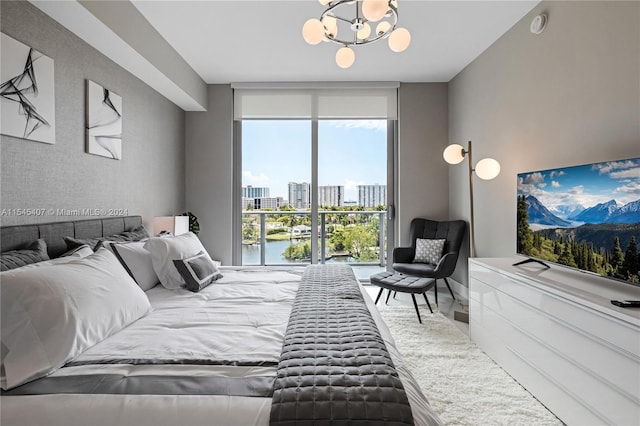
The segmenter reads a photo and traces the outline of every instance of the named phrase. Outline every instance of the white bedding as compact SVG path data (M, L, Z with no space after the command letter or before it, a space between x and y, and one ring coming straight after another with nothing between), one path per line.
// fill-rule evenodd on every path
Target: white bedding
M266 270L262 268L228 268L222 268L225 277L198 293L181 290L169 290L159 285L147 292L153 311L121 331L89 349L73 361L73 366L59 369L49 377L91 374L121 374L128 377L146 375L214 377L249 377L274 376L290 311L302 273L302 268L290 270ZM8 425L269 425L271 398L215 395L116 395L94 394L50 394L31 396L2 396L0 424ZM440 424L415 381L401 359L389 332L368 295L362 292L383 337L407 392L416 425ZM208 360L209 365L177 364L160 365L92 364L104 359L163 360Z

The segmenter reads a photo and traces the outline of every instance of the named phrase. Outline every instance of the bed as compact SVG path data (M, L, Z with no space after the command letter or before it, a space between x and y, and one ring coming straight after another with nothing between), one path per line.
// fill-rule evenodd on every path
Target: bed
M16 269L0 274L3 315L3 384L0 419L1 425L178 425L410 424L431 425L441 424L403 361L388 330L373 303L357 281L349 265L312 265L302 268L217 267L215 280L197 291L164 287L164 280L145 291L123 262L105 248L101 248L86 257L24 271ZM35 298L29 286L17 283L28 274L34 282L52 280L66 270L62 286L76 298L74 308L80 310L73 350L57 365L48 365L34 377L29 371L21 376L7 374L4 368L12 364L5 345L5 323L16 322L14 301ZM52 258L65 254L64 235L78 239L103 238L131 231L141 224L139 216L52 224L2 228L3 250L29 245L33 239L44 239ZM104 298L99 301L78 295L92 282L101 283L94 292ZM22 348L25 338L7 344L33 358L32 347ZM194 237L149 239L165 246ZM83 281L75 287L68 283L76 279ZM10 330L16 337L27 332ZM102 295L112 291L118 298ZM50 332L69 334L65 329ZM78 342L78 332L86 342ZM16 386L5 386L9 379ZM201 250L192 257L204 256Z

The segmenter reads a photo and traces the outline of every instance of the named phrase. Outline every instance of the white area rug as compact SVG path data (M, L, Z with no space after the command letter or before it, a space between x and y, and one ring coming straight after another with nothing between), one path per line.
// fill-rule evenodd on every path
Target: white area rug
M414 309L410 306L382 306L378 307L393 336L402 355L431 405L446 425L563 425L560 421L528 392L486 355L446 318L438 311L434 315L422 314L423 324L418 323Z

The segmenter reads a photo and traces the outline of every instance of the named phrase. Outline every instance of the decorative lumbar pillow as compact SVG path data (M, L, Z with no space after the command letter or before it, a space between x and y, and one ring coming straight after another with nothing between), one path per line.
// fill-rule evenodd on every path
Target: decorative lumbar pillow
M223 276L209 256L200 251L197 255L182 259L173 260L174 265L185 282L185 288L193 292L198 292Z
M79 247L83 245L89 246L93 252L97 250L98 246L104 239L103 237L82 239L66 236L63 237L63 238L69 251Z
M443 249L445 243L445 239L422 239L418 238L416 241L416 248L413 263L420 263L437 264L442 256Z
M163 286L170 289L176 289L184 286L185 282L173 263L173 260L190 257L202 252L211 260L205 249L196 235L189 231L188 233L177 236L152 237L145 243L144 248L150 252L154 270Z
M126 272L112 253L104 248L86 258L73 260L68 263L36 268L3 272L1 290L1 345L3 349L2 369L5 373L1 388L9 389L51 373L89 348L146 314L151 308L146 295Z
M92 248L93 251L97 251L106 241L117 242L123 242L140 241L150 237L144 226L140 226L128 231L122 233L104 237L100 237L85 239L80 239L66 236L63 238L69 250L79 247L81 245L87 245Z
M60 257L36 263L26 265L19 268L19 270L30 269L59 264L67 263L73 260L80 259L89 256L95 252L87 245L82 245L77 248L64 253Z
M144 248L145 242L141 241L136 242L121 243L105 242L104 245L107 249L114 253L124 268L140 287L144 292L154 287L160 281L154 270L150 252Z
M0 255L0 271L6 271L43 261L49 260L46 242L42 239L38 239L23 249L7 251Z
M60 254L60 258L67 258L71 259L78 258L83 258L89 256L95 252L87 245L81 245L73 249L69 250L61 255Z

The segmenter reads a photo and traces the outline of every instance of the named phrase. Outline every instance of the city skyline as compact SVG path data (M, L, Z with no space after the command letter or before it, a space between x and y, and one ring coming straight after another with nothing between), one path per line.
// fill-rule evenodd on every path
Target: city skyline
M385 120L320 120L318 124L319 144L318 151L318 186L345 186L344 202L358 201L357 185L386 185L387 161L387 133ZM247 120L242 122L242 186L269 187L272 197L281 196L288 200L288 182L304 182L311 183L311 120Z
M271 192L269 187L254 187L250 185L242 187L242 194L243 206L249 203L255 208L260 209L259 204L264 203L266 208L279 208L284 205L288 205L297 209L306 209L311 207L311 184L307 182L289 182L289 199L279 196L273 197L259 195ZM318 186L318 205L327 207L356 205L366 207L374 207L386 204L386 185L373 184L371 185L357 185L358 200L344 200L344 186ZM247 196L251 193L259 194L254 196Z

